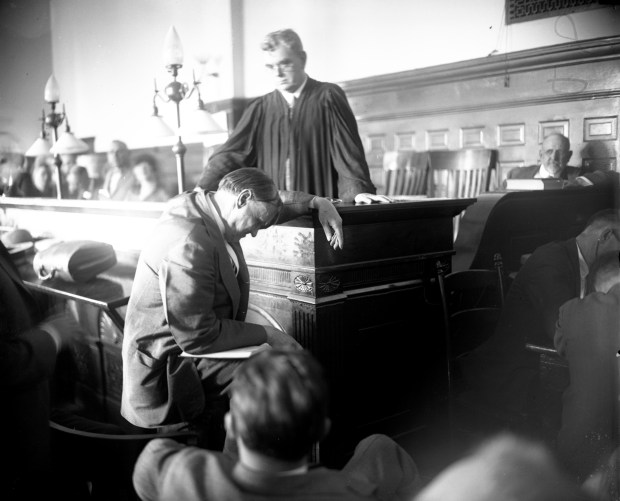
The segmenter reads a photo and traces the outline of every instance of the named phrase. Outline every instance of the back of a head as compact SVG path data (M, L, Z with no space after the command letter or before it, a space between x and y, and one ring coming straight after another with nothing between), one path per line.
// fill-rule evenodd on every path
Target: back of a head
M255 354L238 369L231 387L231 396L230 407L236 433L249 449L273 458L289 461L298 461L308 454L312 446L323 437L327 418L328 398L328 388L321 368L317 361L306 351L288 351L269 349Z
M469 456L456 462L441 473L416 497L415 501L572 501L589 499L581 489L560 470L551 454L540 444L508 434L502 434L491 439L483 444Z
M612 287L620 282L620 252L616 251L610 251L598 257L594 263L590 268L588 275L588 290L607 293Z
M280 46L284 46L290 49L300 57L303 53L303 46L299 35L291 29L285 29L281 30L275 31L266 35L260 47L264 51L272 51Z

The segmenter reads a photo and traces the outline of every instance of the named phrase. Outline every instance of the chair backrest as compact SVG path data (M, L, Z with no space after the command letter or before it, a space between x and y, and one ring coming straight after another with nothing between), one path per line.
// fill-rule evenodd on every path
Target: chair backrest
M497 151L489 149L463 149L465 150L429 151L428 196L433 197L466 198L475 197L482 192L489 191L490 183L492 177L491 173L496 167Z
M428 152L417 152L409 150L386 151L383 158L383 175L385 195L390 196L400 196L425 195L427 188L428 156Z
M120 433L85 431L66 426L50 420L49 424L51 433L53 462L58 471L55 476L67 494L72 493L76 495L84 494L88 491L88 499L113 499L119 501L133 501L139 499L133 488L132 475L136 460L147 443L154 438L169 438L188 444L197 444L197 433L189 431L181 431L162 433L124 434L121 428L101 423L101 430L117 431ZM93 424L92 429L97 429L96 421L84 420ZM68 495L67 499L74 499Z
M248 310L246 316L245 321L249 323L255 323L255 324L271 326L283 332L286 332L283 326L268 312L263 308L254 304L250 303L248 306Z
M492 335L504 303L505 289L505 280L501 256L496 253L494 270L480 269L471 269L445 274L442 268L438 266L437 275L441 297L445 327L449 352L452 358L457 358L477 347Z

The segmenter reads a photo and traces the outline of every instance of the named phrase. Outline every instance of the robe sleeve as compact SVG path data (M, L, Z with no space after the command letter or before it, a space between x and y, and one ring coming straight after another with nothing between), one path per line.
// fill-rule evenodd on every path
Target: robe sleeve
M330 153L333 165L338 175L338 196L344 201L353 201L356 195L360 193L376 193L376 189L370 179L369 169L367 164L356 121L343 90L336 85L330 85L325 92L325 115L329 123L331 133Z
M263 112L263 107L260 99L255 99L248 107L226 142L210 157L196 185L208 191L216 191L219 183L224 176L242 166L254 168L257 164L257 156L258 130Z

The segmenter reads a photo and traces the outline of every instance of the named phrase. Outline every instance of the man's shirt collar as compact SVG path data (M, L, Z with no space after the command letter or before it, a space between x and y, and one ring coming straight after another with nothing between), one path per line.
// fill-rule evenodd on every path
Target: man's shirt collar
M304 81L296 91L292 93L278 88L279 91L290 106L292 106L294 101L299 98L308 80L308 76L306 74Z

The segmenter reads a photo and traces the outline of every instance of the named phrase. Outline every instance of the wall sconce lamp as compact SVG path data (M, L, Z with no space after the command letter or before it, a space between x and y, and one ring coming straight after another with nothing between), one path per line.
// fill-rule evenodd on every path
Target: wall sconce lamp
M201 82L197 80L194 73L191 86L177 80L179 70L183 65L183 48L179 37L174 26L171 26L165 38L163 56L165 66L168 72L172 75L173 79L163 90L163 94L158 90L156 79L155 81L153 101L153 114L151 118L151 131L159 135L173 135L171 130L163 120L159 113L156 103L157 97L165 102L174 102L176 109L177 126L176 130L177 142L172 148L176 159L178 190L179 195L184 191L185 179L184 156L187 150L182 141L181 132L181 124L180 103L190 98L195 92L198 98L198 106L189 118L189 123L183 130L192 130L197 133L218 133L225 132L206 109L205 105L201 98L199 86ZM209 76L217 76L216 73Z
M54 75L51 75L46 84L44 92L44 100L49 103L51 108L50 112L46 115L44 110L42 110L41 124L41 134L24 154L27 156L34 156L45 155L51 152L54 156L55 172L55 179L57 191L57 198L61 200L64 196L61 170L62 160L60 155L65 154L79 154L89 151L89 147L85 142L74 136L70 129L67 116L63 104L63 112L61 113L56 111L56 106L60 99L59 87ZM50 145L46 132L46 128L52 130L53 145ZM58 129L64 120L66 128L65 131L59 138L58 133Z

